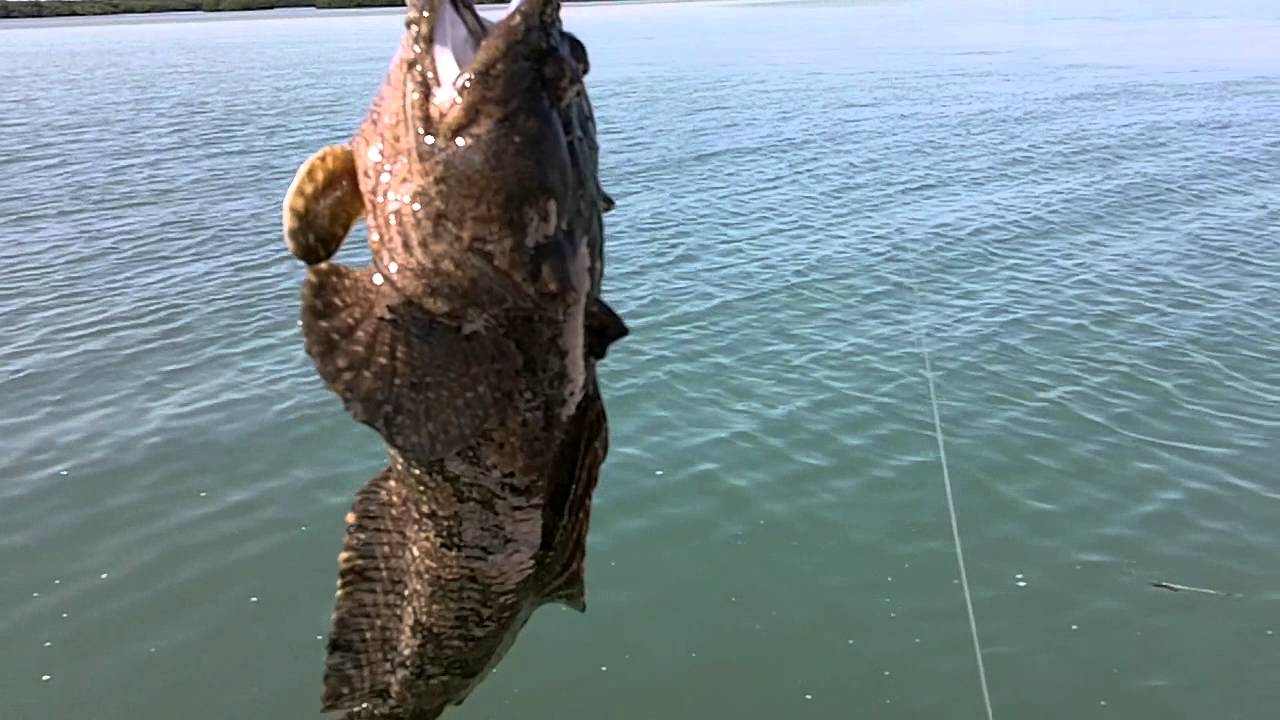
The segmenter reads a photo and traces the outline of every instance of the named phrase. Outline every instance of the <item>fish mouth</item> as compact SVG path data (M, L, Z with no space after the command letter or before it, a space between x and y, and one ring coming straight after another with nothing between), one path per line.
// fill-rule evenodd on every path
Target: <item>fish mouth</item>
M431 102L441 111L448 111L457 101L461 85L467 83L470 77L495 62L520 40L524 30L542 23L550 17L558 17L559 0L511 0L495 21L481 16L472 0L408 0L412 19L414 9L428 21L425 29L429 32L430 51L434 72L430 79Z

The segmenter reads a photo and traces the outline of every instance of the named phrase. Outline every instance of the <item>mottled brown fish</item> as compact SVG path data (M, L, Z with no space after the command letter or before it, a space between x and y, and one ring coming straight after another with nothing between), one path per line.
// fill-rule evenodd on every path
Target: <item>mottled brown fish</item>
M321 149L300 168L284 202L284 235L291 252L309 265L301 302L304 344L322 379L357 420L377 430L389 447L390 465L358 491L348 519L324 678L323 709L347 711L346 717L430 720L464 699L506 652L533 611L551 601L585 611L584 561L591 497L607 452L608 429L594 364L629 330L601 298L603 215L613 204L599 184L595 124L583 83L589 65L583 43L562 29L557 0L523 0L496 24L480 17L469 0L408 0L405 34L374 102L350 143ZM368 225L371 263L363 269L329 262L361 215Z

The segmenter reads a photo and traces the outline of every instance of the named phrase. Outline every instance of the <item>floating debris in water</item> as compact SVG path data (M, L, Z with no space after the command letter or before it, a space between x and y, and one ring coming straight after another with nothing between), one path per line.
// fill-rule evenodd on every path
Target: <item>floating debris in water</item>
M157 648L153 647L149 649L150 654L151 653L153 653L157 652Z
M41 681L47 682L47 681L51 680L52 676L48 674L45 674L41 676Z
M1072 624L1071 626L1071 630L1078 630L1079 628L1079 626L1075 624Z
M893 577L891 576L887 576L887 580L888 582L892 582L893 581Z
M657 476L661 476L664 475L664 470L656 470L654 474Z
M56 579L53 581L55 585L59 585L61 582L61 580L60 579Z
M63 612L61 615L62 619L63 617L64 619L69 617L69 613Z
M109 573L100 573L100 579L106 580L109 576Z
M308 530L308 526L304 525L303 524L300 528L300 530L304 532Z
M1015 583L1016 586L1021 588L1026 587L1027 587L1028 583L1024 580L1020 580Z
M48 647L52 647L53 643L51 641L47 641L43 643L43 647L48 648Z
M40 593L38 592L33 592L32 595L33 598L36 598L40 597Z
M202 491L199 493L199 497L207 497L207 493L208 494L206 491Z
M608 670L607 666L601 666L601 671L603 672ZM496 668L495 669L496 671Z
M69 473L69 471L65 469L59 471L59 475L62 476L67 476Z
M1100 704L1100 706L1106 707L1108 704L1109 703L1105 700L1101 700L1099 704Z
M808 701L813 699L813 696L810 694L804 694L804 699Z
M251 596L248 600L252 603L257 603L260 599L256 596Z
M315 636L317 640L323 640L323 636L318 634L318 635Z
M883 675L887 677L891 675L891 672L887 670L885 671L883 671Z

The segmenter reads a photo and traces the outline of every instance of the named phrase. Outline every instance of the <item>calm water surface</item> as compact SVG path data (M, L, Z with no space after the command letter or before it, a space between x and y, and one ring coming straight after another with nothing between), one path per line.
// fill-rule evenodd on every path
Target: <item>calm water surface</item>
M590 47L606 184L619 203L609 220L607 293L634 328L604 369L614 435L590 535L589 614L543 609L496 672L451 719L981 718L981 698L947 515L921 346L929 348L995 713L1002 718L1274 719L1280 699L1280 5L1209 0L1130 3L886 2L576 7L566 17ZM297 165L319 146L348 138L382 75L402 24L394 12L335 15L293 12L218 19L0 24L0 471L0 716L6 720L315 718L341 526L352 494L384 461L377 436L353 423L315 377L295 328L301 272L279 239L279 203ZM1153 589L1160 580L1219 590L1223 595Z

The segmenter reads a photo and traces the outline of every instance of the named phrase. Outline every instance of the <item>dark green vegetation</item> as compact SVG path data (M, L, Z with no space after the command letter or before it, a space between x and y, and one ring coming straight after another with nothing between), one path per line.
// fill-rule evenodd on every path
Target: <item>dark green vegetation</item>
M170 12L197 12L236 11L302 7L331 8L384 7L403 6L403 0L85 0L81 1L59 0L36 1L32 0L0 0L0 18L20 18Z

